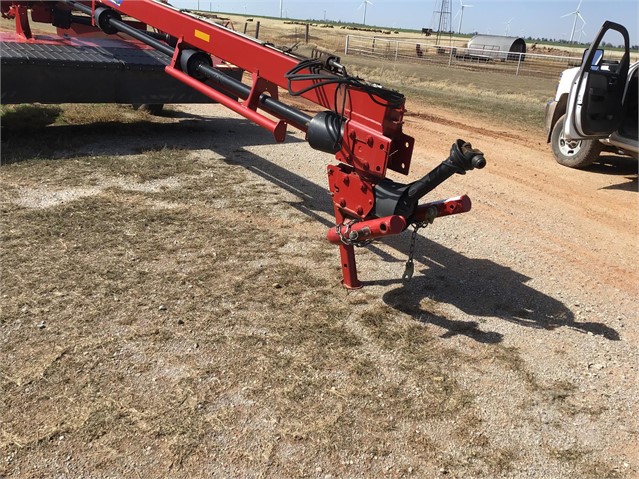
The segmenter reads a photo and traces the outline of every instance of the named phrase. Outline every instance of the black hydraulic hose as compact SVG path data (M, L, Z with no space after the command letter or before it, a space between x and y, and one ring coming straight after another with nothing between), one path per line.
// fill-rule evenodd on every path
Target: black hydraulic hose
M291 122L294 124L307 130L312 117L293 107L272 98L265 94L261 94L259 98L259 102L262 107L275 115ZM251 91L249 86L204 63L200 63L196 68L196 72L201 72L208 78L214 82L219 84L224 88L237 95L244 100L248 98Z
M200 62L190 74L201 74L214 82L230 93L237 95L241 99L246 100L250 95L251 87L202 62ZM281 118L289 121L295 125L307 129L312 117L265 94L261 94L259 98L259 104L266 110ZM116 18L107 17L106 23L111 27L134 38L171 57L174 53L174 48L144 32L139 30ZM92 11L91 7L70 0L66 1L70 6L86 14L91 15Z
M169 56L173 56L174 49L168 45L127 24L124 22L115 18L108 18L107 21L109 26L114 28L119 31L123 32L140 41ZM74 1L67 0L67 2L71 7L91 16L93 12L91 7L82 4Z

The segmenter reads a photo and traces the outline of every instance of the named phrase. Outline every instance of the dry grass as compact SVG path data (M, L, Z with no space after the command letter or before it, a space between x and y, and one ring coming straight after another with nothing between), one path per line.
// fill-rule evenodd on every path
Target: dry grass
M433 343L425 327L403 324L393 310L366 307L354 318L349 299L336 282L313 272L329 265L301 266L302 258L280 253L284 245L297 240L257 226L248 217L238 223L234 209L158 202L155 196L113 188L95 196L45 209L27 209L5 204L3 235L3 337L3 447L22 468L32 461L57 469L68 455L92 463L96 471L127 470L123 451L140 461L151 448L159 470L196 470L206 464L228 464L230 475L249 470L259 475L305 476L320 468L340 474L352 461L375 472L398 447L395 441L432 418L461 413L471 399L442 368L448 352ZM414 450L405 466L417 470L421 462L436 459L425 430L422 442L401 444ZM227 182L215 182L219 197L232 184L251 182L241 170L209 168L208 174L222 173ZM370 352L401 354L393 373ZM73 161L58 166L73 176L80 176L83 164Z
M389 64L383 60L353 56L348 56L342 61L351 68L352 72L370 81L379 82L385 86L398 90L406 96L408 105L419 103L452 110L462 114L474 117L489 119L492 124L514 125L527 130L542 130L545 104L554 96L557 80L520 77L498 73L463 71L435 65L420 65L396 63Z
M110 104L90 105L77 104L61 105L41 105L8 105L0 107L2 130L2 163L7 164L32 159L54 160L62 154L67 155L69 151L80 148L100 137L107 131L111 134L118 135L125 140L143 134L150 129L157 128L158 123L173 123L169 110L164 117L153 117L142 112L134 111L130 106ZM57 128L45 128L53 125Z

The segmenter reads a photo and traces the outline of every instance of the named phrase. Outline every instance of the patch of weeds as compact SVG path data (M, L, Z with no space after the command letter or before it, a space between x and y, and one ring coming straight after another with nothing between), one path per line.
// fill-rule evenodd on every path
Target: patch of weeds
M31 132L35 130L41 129L48 125L54 124L63 113L63 107L56 105L24 104L22 105L14 105L0 106L0 122L5 132L19 131L20 130Z
M552 457L561 462L571 464L580 472L579 477L596 479L601 478L613 479L623 477L619 470L601 461L592 458L595 451L577 447L570 447L565 449L551 448L547 448L547 454Z
M65 160L40 160L36 169L28 162L18 163L4 169L4 178L20 185L42 188L42 177L46 178L46 184L52 188L67 187L96 186L107 183L111 180L121 181L125 187L130 184L170 178L180 175L195 174L201 172L202 166L196 159L187 157L186 151L172 148L163 148L147 154L135 156L102 156L82 157Z
M384 299L388 305L395 309L411 316L420 321L428 321L429 316L443 317L439 302L427 296L422 297L423 293L433 288L427 285L417 292L403 288L399 288L391 291L385 294Z
M118 104L66 104L62 106L62 111L55 123L57 125L88 125L92 124L96 125L114 122L122 124L131 123L145 118L144 114L135 112L130 106Z
M581 449L575 447L571 447L566 449L549 448L547 452L549 456L563 462L576 462L580 461L592 453L592 451Z
M391 307L383 304L373 306L359 316L358 322L365 328L366 333L373 341L378 343L381 350L392 354L394 364L406 383L394 391L390 390L384 396L391 404L397 416L413 420L422 420L450 415L470 406L474 398L458 385L450 373L455 367L459 354L453 349L448 349L433 341L433 337L426 326L413 321L403 322L398 320L401 316Z
M364 292L356 290L350 291L347 290L347 300L351 305L355 306L362 305L362 306L367 305L377 299L374 295Z
M111 158L106 162L101 160L93 161L91 166L96 166L105 173L121 176L141 182L175 177L181 175L188 175L200 173L204 166L195 158L188 157L188 151L177 148L163 147L155 150L148 151L139 156Z
M595 479L603 478L612 479L624 477L620 470L602 461L592 458L595 451L577 447L571 447L566 449L548 448L547 451L548 455L561 462L571 464L579 473L579 477Z
M377 304L369 308L360 314L359 319L365 326L376 328L383 328L387 324L388 320L395 317L396 313L392 308L386 305L381 305Z
M10 203L15 200L18 196L19 189L14 185L7 182L2 181L0 184L0 207L2 211L4 211L11 208Z
M562 402L566 400L576 389L575 385L567 381L557 381L545 390L551 400L551 401Z
M498 448L493 445L482 435L475 435L472 430L467 433L459 437L460 440L464 441L464 448L453 454L446 455L441 461L441 465L448 471L459 471L461 466L465 472L461 477L507 477L519 455L515 450L508 448Z
M367 328L368 333L380 341L385 348L395 350L399 348L403 351L412 355L416 354L417 351L421 351L423 346L431 342L433 337L423 325L412 322L402 326L398 325L396 321L397 317L397 311L389 306L384 304L377 304L362 312L359 316L359 321Z
M576 400L573 394L577 388L575 385L567 381L556 381L550 385L543 387L542 392L547 399L557 405L560 411L570 416L575 416L579 414L584 414L593 417L599 416L609 408L603 404L595 406L584 404L579 404Z
M496 345L490 349L490 359L498 361L512 371L518 373L532 391L538 391L543 389L543 387L538 381L533 372L530 371L527 367L524 360L519 353L517 348L513 347L508 347L500 345Z
M165 438L169 443L169 449L174 456L173 465L180 467L206 440L206 436L211 433L210 426L200 418L193 414L187 415L179 413L175 414L169 413L156 432L157 438Z
M587 478L598 479L602 478L611 479L617 479L626 476L617 468L609 465L602 461L598 461L593 459L590 459L580 466L581 473L584 474L580 477Z
M168 127L165 123L174 121L154 118L140 112L135 112L126 106L110 104L104 105L94 105L74 104L51 107L39 105L22 105L18 107L6 107L2 118L3 134L2 163L7 164L32 160L54 159L62 157L68 158L78 155L74 151L87 145L97 138L105 137L105 131L110 135L120 135L121 141L113 144L113 149L121 149L126 140L136 142L147 133L155 131L159 134Z
M363 382L380 378L380 369L376 362L368 358L363 358L359 357L354 359L350 366L350 371L358 380Z
M491 448L487 443L486 447L487 447L485 455L483 457L484 462L489 466L491 473L496 474L503 475L511 471L514 461L518 458L519 454L514 449L506 448Z

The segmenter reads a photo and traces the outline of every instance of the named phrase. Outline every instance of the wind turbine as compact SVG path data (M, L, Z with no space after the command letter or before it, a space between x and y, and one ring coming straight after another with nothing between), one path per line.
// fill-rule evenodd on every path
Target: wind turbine
M462 0L460 0L460 3L461 9L460 9L455 17L458 15L460 16L458 31L458 33L461 33L461 29L462 23L463 18L464 8L469 7L473 7L473 5L467 5L463 4Z
M505 35L508 36L510 33L510 25L514 17L512 18L506 22L505 21L506 29Z
M362 7L363 6L364 7L363 16L363 25L367 24L366 23L366 21L367 5L369 4L373 5L371 1L367 0L363 0L358 9Z
M586 22L584 21L581 28L580 27L579 34L579 38L578 43L582 43L582 36L585 35L586 35L585 28Z
M572 29L570 37L569 44L573 42L574 35L578 18L581 19L584 24L586 23L580 12L580 8L583 0L580 0L577 9L573 12L568 13L560 17L561 18L568 17L566 16L574 15L574 20Z

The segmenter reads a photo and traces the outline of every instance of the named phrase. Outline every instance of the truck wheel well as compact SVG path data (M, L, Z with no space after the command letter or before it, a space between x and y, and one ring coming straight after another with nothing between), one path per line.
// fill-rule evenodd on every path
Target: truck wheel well
M557 121L566 113L567 107L568 94L566 93L561 95L556 108L553 115L551 126L551 132L554 127Z

